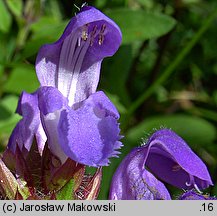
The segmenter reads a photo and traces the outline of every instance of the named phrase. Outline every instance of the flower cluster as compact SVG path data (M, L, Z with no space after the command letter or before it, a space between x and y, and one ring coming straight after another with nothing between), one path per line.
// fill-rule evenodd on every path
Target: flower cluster
M76 16L72 18L59 40L52 44L48 44L41 47L36 60L36 71L40 86L33 94L23 92L19 100L16 112L22 116L12 133L6 150L0 160L0 198L17 199L55 199L62 198L66 187L70 189L70 199L96 199L98 195L102 176L101 166L109 165L111 157L117 157L122 146L118 120L119 114L115 107L103 91L96 91L99 80L101 63L104 58L112 55L116 52L120 45L122 37L119 27L109 18L93 7L84 6ZM208 199L210 198L197 193L193 189L199 191L212 185L212 181L206 167L199 157L195 155L182 138L169 129L162 129L155 132L143 146L133 149L124 159L114 174L110 191L110 199L121 199L128 200L137 199L151 200L162 199L167 200L172 199L163 181L174 186L189 191L180 197L181 200L192 199ZM98 168L94 175L86 175L84 166L90 166Z

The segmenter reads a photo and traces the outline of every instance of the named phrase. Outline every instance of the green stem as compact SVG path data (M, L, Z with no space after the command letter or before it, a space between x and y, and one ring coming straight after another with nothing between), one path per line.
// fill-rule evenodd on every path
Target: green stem
M201 27L198 31L193 37L186 45L181 51L178 55L159 77L143 94L139 96L139 97L131 106L128 111L127 116L130 117L143 102L155 91L158 86L165 82L168 78L175 70L178 66L191 50L201 37L206 31L212 23L212 21L216 18L217 14L217 10L216 10L209 16L208 16Z

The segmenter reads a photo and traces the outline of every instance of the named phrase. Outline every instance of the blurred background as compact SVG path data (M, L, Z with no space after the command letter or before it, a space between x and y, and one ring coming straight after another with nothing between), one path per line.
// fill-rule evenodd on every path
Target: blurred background
M100 83L98 89L104 90L117 107L121 115L121 124L124 146L121 151L120 158L112 159L109 167L103 168L103 181L99 199L107 199L111 178L116 168L124 156L134 147L139 146L146 141L148 137L154 130L164 127L171 128L187 141L193 150L201 157L208 167L215 185L206 191L212 195L217 195L217 87L217 0L96 0L86 2L90 5L95 6L117 22L123 32L123 43L119 50L114 56L103 61ZM84 1L58 0L0 0L0 152L4 151L10 134L20 117L15 112L19 95L24 90L30 93L35 91L39 86L35 73L34 64L39 47L46 43L52 43L58 39L71 17L77 13ZM172 187L168 186L175 199L182 191Z

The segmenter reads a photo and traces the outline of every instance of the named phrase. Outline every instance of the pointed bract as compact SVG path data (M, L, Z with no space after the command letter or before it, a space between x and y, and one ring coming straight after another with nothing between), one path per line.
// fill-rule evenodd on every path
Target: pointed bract
M93 200L97 199L100 189L102 177L102 168L100 167L99 169L98 167L94 175L86 174L82 180L82 181L78 188L76 189L75 194L76 199L83 200Z
M8 199L14 199L16 195L18 188L18 184L16 180L16 179L11 172L0 158L0 195Z

